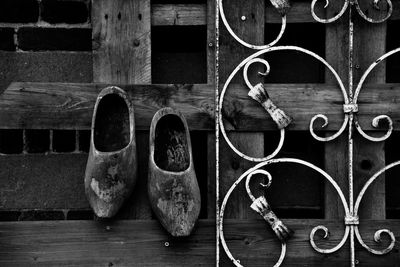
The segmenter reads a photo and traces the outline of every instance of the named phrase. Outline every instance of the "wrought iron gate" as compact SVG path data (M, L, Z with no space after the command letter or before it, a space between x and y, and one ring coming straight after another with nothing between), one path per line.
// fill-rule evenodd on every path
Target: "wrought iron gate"
M317 22L324 23L330 23L340 20L348 19L349 39L348 70L348 84L344 84L336 71L325 59L313 52L298 46L282 46L276 45L284 34L287 25L286 14L289 9L289 3L285 0L269 0L282 16L281 30L275 40L266 45L253 45L242 40L231 28L225 16L223 2L222 0L217 0L217 14L216 21L218 38L220 19L234 40L242 45L255 51L252 55L246 58L237 66L224 83L221 92L218 87L219 81L216 76L217 123L216 127L217 143L217 187L218 189L219 166L218 162L219 156L219 134L221 134L231 149L244 160L258 163L240 176L224 196L220 208L217 204L217 228L218 242L220 242L226 254L236 266L242 266L239 260L231 253L224 236L224 213L231 194L243 180L248 195L252 202L251 208L260 214L271 226L282 243L281 256L274 266L280 266L284 260L286 251L286 241L290 235L290 229L273 214L264 195L258 198L253 195L248 183L255 174L264 175L269 182L262 187L268 188L273 180L271 174L262 168L269 165L287 162L304 165L316 171L328 181L335 189L342 202L345 215L344 219L345 231L341 241L335 247L328 249L322 249L316 243L314 238L317 232L322 231L324 238L328 238L328 228L322 225L315 226L310 232L310 244L317 253L329 254L340 250L349 239L350 245L350 265L354 267L356 263L355 250L355 241L371 253L378 255L383 255L388 253L394 248L396 240L394 234L388 229L382 229L375 232L374 238L377 243L385 233L391 241L388 247L381 250L377 250L370 247L364 242L358 227L360 223L358 215L360 204L366 191L377 179L381 174L394 167L400 165L400 161L389 164L370 177L356 197L354 196L353 135L359 134L364 138L372 142L383 142L391 136L393 129L393 120L387 115L379 115L372 119L372 126L376 128L380 127L380 122L387 121L388 129L380 136L372 136L362 129L358 119L358 106L357 102L362 88L371 71L382 61L399 52L400 48L389 51L373 62L361 77L360 81L356 85L353 75L355 66L353 61L355 48L353 43L354 37L354 26L353 17L358 15L370 23L383 23L390 17L393 11L393 6L391 0L370 0L370 4L376 9L385 6L381 19L375 19L368 16L362 9L358 0L345 0L340 12L331 18L321 18L316 11L317 0L312 1L310 11ZM323 114L317 114L310 120L309 131L313 138L321 142L329 142L347 133L348 175L348 199L335 179L322 169L309 162L295 158L275 158L283 145L285 138L285 129L291 122L291 118L282 110L276 107L268 95L267 89L262 84L252 85L247 76L249 66L256 63L266 66L266 73L258 73L265 76L269 74L270 64L261 56L276 51L298 51L314 58L323 64L334 76L343 96L343 121L339 130L330 136L321 136L317 134L315 124L316 120L322 120L324 128L328 125L328 117ZM246 85L250 90L248 95L261 104L278 126L280 133L280 140L274 152L264 158L254 158L243 153L233 145L225 130L222 110L225 95L234 76L242 70ZM329 0L326 0L325 9L330 5ZM217 264L219 252L217 243ZM217 203L220 195L217 190Z

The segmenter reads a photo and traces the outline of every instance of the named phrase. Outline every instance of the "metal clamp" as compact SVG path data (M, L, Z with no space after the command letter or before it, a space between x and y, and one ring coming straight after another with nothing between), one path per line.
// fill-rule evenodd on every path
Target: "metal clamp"
M343 107L344 113L357 113L358 111L358 105L354 103L350 103L352 104L344 104Z
M349 215L345 217L344 222L345 220L345 225L349 225L347 226L354 225L359 225L359 217L356 215Z

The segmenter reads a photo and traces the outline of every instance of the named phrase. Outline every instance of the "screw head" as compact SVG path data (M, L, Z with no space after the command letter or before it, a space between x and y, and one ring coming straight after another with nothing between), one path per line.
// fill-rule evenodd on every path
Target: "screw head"
M242 15L244 16L241 16L241 20L244 21L247 19L246 16Z
M209 42L208 45L209 47L213 47L214 46L213 42Z
M170 246L169 242L165 242L164 245L165 247L169 247Z

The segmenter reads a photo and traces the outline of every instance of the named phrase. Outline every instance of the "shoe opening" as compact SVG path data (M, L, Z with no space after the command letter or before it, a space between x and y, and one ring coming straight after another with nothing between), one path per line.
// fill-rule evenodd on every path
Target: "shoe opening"
M154 160L159 168L168 171L178 172L185 171L189 166L190 162L190 158L185 128L181 118L173 114L169 114L162 117L158 122L155 129Z
M94 130L94 145L97 150L103 152L111 152L120 150L128 145L130 140L130 133L129 110L125 101L122 97L116 94L108 94L101 99L98 105L95 121Z

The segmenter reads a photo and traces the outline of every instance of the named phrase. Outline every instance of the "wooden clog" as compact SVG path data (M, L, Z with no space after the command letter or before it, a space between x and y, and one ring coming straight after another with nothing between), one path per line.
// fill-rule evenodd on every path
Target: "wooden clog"
M200 192L193 164L192 151L189 131L186 121L182 115L170 108L163 108L156 113L151 122L149 142L150 146L149 161L148 188L149 201L156 216L167 231L173 236L188 236L192 231L199 215L201 204Z
M103 218L108 218L114 216L122 205L125 200L130 196L136 182L137 174L137 163L134 114L133 105L125 91L117 87L112 86L102 90L98 96L96 101L92 120L91 133L90 148L85 175L85 191L90 204L97 216Z

